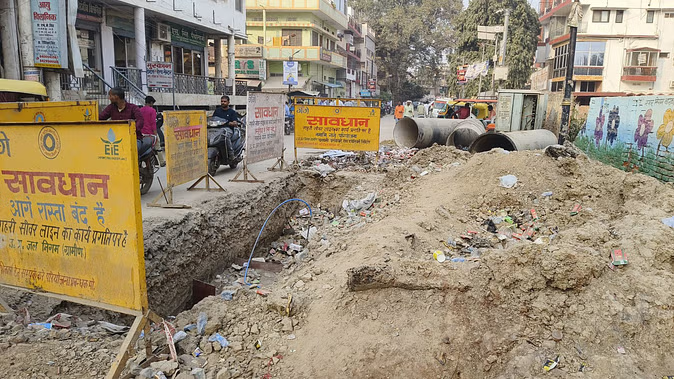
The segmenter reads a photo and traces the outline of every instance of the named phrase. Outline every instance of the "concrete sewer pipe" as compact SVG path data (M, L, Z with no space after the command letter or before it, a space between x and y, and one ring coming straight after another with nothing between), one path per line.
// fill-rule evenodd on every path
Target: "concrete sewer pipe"
M493 132L482 134L470 145L470 153L477 153L489 151L495 148L502 148L509 151L536 150L545 148L550 145L557 144L558 140L554 133L543 129L538 130L518 131L513 132L499 133Z
M447 138L446 145L455 147L458 149L467 150L476 139L486 131L483 123L476 119L464 119Z
M405 117L398 122L394 128L393 134L396 144L401 147L414 148L424 148L429 147L436 143L440 145L445 145L450 134L461 125L482 124L479 120L473 119L458 120L454 119L420 118L411 118Z

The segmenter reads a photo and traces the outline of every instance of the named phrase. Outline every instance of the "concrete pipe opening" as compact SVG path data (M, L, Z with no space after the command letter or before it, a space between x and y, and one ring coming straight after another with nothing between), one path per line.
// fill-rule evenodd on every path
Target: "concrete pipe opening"
M481 121L473 119L466 119L447 137L446 145L455 147L458 149L468 149L475 140L481 135L485 133L485 127Z
M424 148L432 146L435 143L442 145L446 143L448 137L456 128L461 123L466 120L436 119L430 118L426 119L422 118L418 119L409 118L405 117L397 123L394 129L394 139L397 145L401 147L414 148Z
M406 117L397 122L394 128L394 139L397 145L403 147L416 147L417 141L419 137L419 128L417 124L413 119Z
M477 153L489 151L495 148L501 148L505 150L511 151L534 150L543 149L550 145L557 144L557 138L554 133L547 130L540 129L540 130L521 131L502 133L486 133L479 136L470 147L470 153Z

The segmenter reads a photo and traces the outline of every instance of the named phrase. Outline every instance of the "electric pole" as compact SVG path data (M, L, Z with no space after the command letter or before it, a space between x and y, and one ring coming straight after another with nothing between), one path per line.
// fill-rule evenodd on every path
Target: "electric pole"
M573 80L575 53L577 37L577 30L583 15L582 14L582 9L579 0L574 0L571 11L567 22L570 29L570 38L567 63L566 75L564 85L564 98L562 102L562 110L560 130L558 140L562 145L568 136L570 118L571 98L575 83Z

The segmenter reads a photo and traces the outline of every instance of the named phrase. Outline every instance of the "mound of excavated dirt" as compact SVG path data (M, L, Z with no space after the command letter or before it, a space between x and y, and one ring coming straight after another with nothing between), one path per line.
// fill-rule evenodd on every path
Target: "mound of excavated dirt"
M674 250L671 246L674 230L660 220L674 215L674 188L649 177L626 173L589 160L585 156L552 158L543 152L506 153L497 150L472 156L451 148L436 146L418 152L404 167L391 168L385 173L339 172L313 180L302 195L313 200L315 233L308 242L297 235L283 236L266 257L283 263L284 268L274 281L251 270L249 279L261 277L261 288L272 292L265 297L232 282L244 272L229 268L220 277L226 288L238 288L231 301L218 296L205 299L191 310L179 314L173 322L179 331L187 326L187 338L178 343L180 379L192 378L192 367L203 367L208 378L255 377L303 378L320 377L387 378L540 378L546 376L570 378L654 378L673 374L674 326ZM28 378L8 363L19 356L36 362L31 372L54 374L54 366L74 364L68 355L46 354L52 365L43 361L35 332L6 320L0 330L5 360L0 360L0 370ZM98 358L81 372L102 372L119 340L104 338L85 344L88 354ZM77 332L43 334L51 352L70 347ZM378 196L370 208L343 210L337 193L346 193L346 200L364 200L373 192ZM196 323L200 311L209 316L203 337L188 325ZM611 253L618 248L627 254L627 265L612 266ZM515 175L518 182L511 188L501 187L499 177ZM217 332L231 343L227 348L206 338ZM558 358L558 365L548 373L544 369L546 360ZM432 257L438 249L447 259L442 264ZM299 251L288 248L288 241L303 245ZM198 359L188 357L198 347L203 353ZM152 336L163 343L161 332L155 331ZM131 367L143 361L140 352ZM290 223L299 229L305 221ZM82 377L68 374L59 377Z

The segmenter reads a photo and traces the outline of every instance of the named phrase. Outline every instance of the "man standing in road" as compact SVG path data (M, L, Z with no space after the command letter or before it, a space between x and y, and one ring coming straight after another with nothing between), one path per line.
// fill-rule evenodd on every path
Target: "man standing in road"
M399 101L397 106L396 107L394 112L394 116L396 120L396 123L404 117L404 107L400 101Z
M129 120L135 120L136 126L137 148L139 155L142 150L143 142L142 130L144 126L144 120L139 107L134 104L127 103L125 100L125 94L123 89L119 87L115 87L109 90L109 97L110 103L99 115L99 120L107 120L109 119L114 121ZM152 142L149 139L144 143L148 144Z
M227 126L232 127L236 127L239 121L238 113L234 109L230 107L230 97L224 94L221 98L221 106L216 109L213 114L213 117L218 117L227 121ZM231 163L236 158L233 153L232 141L231 140L232 129L226 128L226 135L225 144L227 149L228 155L228 159Z
M405 105L404 108L404 117L414 118L414 107L411 100L408 100Z
M417 107L417 117L423 118L427 117L425 115L425 108L423 103L419 102L418 106Z

